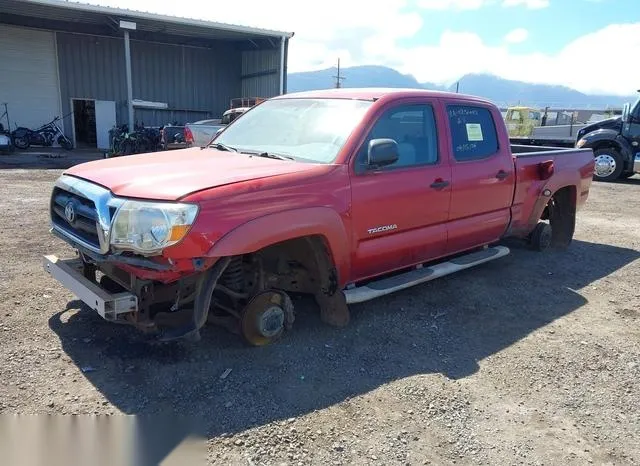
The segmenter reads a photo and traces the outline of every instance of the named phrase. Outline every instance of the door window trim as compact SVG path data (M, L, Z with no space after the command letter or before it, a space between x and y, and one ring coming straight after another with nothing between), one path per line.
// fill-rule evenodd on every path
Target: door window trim
M353 169L353 173L357 176L378 175L384 173L390 173L427 167L433 167L440 166L442 161L442 152L440 146L440 137L438 129L437 112L437 100L432 100L421 102L413 100L405 102L399 102L382 109L376 117L371 125L367 128L364 139L359 145L353 156L351 165ZM433 115L433 122L435 129L436 144L435 142L437 160L433 162L404 166L397 166L391 165L375 169L363 169L358 167L358 160L362 153L367 150L366 147L370 141L369 137L379 119L388 113L396 111L406 107L430 107Z
M494 113L490 107L478 102L458 101L448 101L443 103L446 116L446 122L450 138L450 143L451 159L453 163L471 163L479 161L487 160L500 155L502 151L499 135ZM469 158L464 160L460 160L456 158L456 153L454 145L452 129L449 114L449 106L458 106L473 107L487 110L492 120L496 139L496 151L486 155Z

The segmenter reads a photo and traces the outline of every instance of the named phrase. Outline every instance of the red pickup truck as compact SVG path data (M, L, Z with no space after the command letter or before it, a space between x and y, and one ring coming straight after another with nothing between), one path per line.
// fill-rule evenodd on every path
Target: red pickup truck
M324 322L341 327L349 322L348 304L366 301L504 256L510 251L498 242L507 237L521 238L537 249L568 246L573 236L577 211L587 200L594 169L593 150L512 146L500 112L491 102L466 95L417 90L337 89L279 96L258 104L220 133L208 147L95 161L71 168L56 181L50 201L51 231L78 251L76 259L61 260L52 255L44 257L45 269L105 319L132 324L164 340L185 339L198 340L205 322L221 324L242 335L251 345L264 345L278 338L295 321L290 293L307 293L315 296Z

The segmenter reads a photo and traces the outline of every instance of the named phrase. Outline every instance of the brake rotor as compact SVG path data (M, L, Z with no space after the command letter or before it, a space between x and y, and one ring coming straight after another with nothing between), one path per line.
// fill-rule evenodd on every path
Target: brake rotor
M270 290L259 293L250 301L242 312L241 319L241 332L246 341L252 345L257 346L263 346L271 343L279 338L285 330L289 330L292 326L294 319L293 305L290 298L285 292Z

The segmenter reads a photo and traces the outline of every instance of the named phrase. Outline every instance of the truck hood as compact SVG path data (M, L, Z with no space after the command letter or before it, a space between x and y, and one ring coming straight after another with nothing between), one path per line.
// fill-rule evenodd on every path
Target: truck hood
M119 157L80 164L73 167L64 173L90 181L109 189L117 196L147 199L168 200L177 200L191 193L220 186L263 178L302 172L317 169L318 165L309 163L286 161L230 152L224 152L213 149L189 148L185 149Z
M586 134L602 129L610 129L619 131L622 126L622 117L615 117L607 119L601 121L584 126L578 133L578 140Z

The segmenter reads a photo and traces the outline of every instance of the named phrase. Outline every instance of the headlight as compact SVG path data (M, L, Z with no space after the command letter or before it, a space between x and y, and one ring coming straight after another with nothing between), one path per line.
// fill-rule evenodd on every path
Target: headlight
M186 235L195 219L198 212L198 206L193 204L146 202L129 200L124 202L117 212L111 228L111 245L117 250L130 250L147 255L158 253L163 249L177 243Z
M586 140L582 139L579 139L576 144L577 149L578 148L582 148L586 143Z

